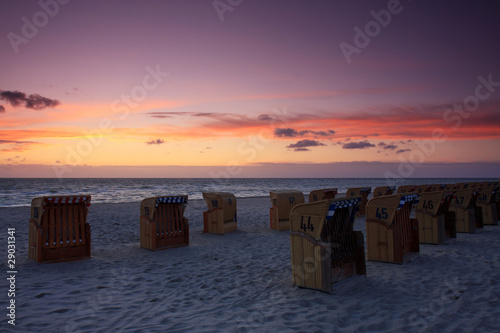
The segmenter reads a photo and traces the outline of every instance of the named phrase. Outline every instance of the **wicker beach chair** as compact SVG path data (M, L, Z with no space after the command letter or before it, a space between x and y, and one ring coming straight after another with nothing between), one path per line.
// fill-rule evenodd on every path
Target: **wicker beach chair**
M280 230L290 230L289 215L291 210L295 205L299 204L304 203L304 196L302 192L294 190L288 190L286 191L271 191L270 195L272 207L270 209L270 225L271 229Z
M330 292L334 291L341 281L355 275L366 275L366 266L364 252L364 243L363 234L359 231L353 231L354 218L361 199L360 195L355 197L324 200L296 205L290 212L292 277L293 285Z
M373 196L374 198L377 197L389 195L393 195L396 191L396 187L394 186L382 186L380 187L376 187L373 191Z
M482 221L483 225L496 225L498 221L498 215L496 201L497 192L497 188L493 186L487 187L480 187L477 191L477 199L476 201L477 213L482 215Z
M368 201L366 208L366 224L367 252L368 260L396 263L405 263L419 254L419 247L418 224L417 219L410 219L411 206L418 200L418 194L413 194L399 194L374 198Z
M460 189L456 190L454 194L454 198L450 204L449 210L455 213L456 225L456 229L458 233L475 233L476 228L482 227L482 223L481 225L476 224L475 211L475 192L473 188L468 188L464 189Z
M233 194L225 192L204 192L203 197L208 207L207 211L203 212L204 230L205 233L225 234L237 230L237 217L236 198Z
M359 196L361 196L362 199L359 205L359 209L356 217L365 215L365 211L366 205L368 201L368 197L371 192L371 187L358 187L356 188L349 188L346 193L346 197Z
M419 229L419 243L440 244L447 244L449 239L456 238L456 226L455 213L449 210L450 204L454 195L453 191L436 191L432 192L424 192L419 195L419 201L415 208Z
M189 245L189 226L187 218L184 217L184 213L188 199L188 195L178 195L176 196L162 196L147 198L142 200L140 208L140 246L145 249L156 250Z
M309 193L309 202L313 202L321 200L330 199L334 199L335 197L338 193L338 189L336 188L329 188L327 189L322 189L314 190Z
M39 263L44 262L68 261L91 258L91 239L90 226L86 219L91 199L90 195L82 196L49 196L34 198L31 205L31 217L29 223L29 237L28 235L29 258L34 260Z

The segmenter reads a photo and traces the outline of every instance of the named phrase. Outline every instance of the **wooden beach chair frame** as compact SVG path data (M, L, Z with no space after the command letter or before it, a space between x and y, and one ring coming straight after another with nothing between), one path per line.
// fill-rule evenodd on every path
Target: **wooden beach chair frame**
M361 196L362 199L359 205L358 213L357 213L356 217L362 216L366 214L365 210L367 202L368 202L368 197L371 192L371 187L359 187L355 188L349 188L346 193L346 197Z
M202 194L209 210L203 212L204 232L206 233L225 234L237 230L237 205L236 198L232 193L224 192L204 192Z
M472 188L456 189L453 198L450 203L449 210L455 213L456 225L457 233L475 233L476 228L482 227L482 225L477 225L477 221L475 217L475 190Z
M48 196L33 198L31 206L31 217L29 221L28 257L40 263L45 262L56 262L86 259L91 258L91 239L90 224L86 221L91 199L91 195L83 195L81 196Z
M418 187L415 185L402 185L398 187L396 192L397 194L414 193L418 193ZM427 186L426 184L425 186Z
M295 190L285 190L281 191L270 191L270 197L272 206L270 209L270 228L276 230L281 231L286 230L290 230L289 215L291 210L295 205L299 204L304 203L304 196L302 192Z
M368 260L403 264L419 254L419 233L417 220L410 218L411 209L412 205L418 201L418 194L414 193L407 194L399 194L374 198L367 203L366 210L366 226L367 248L367 256Z
M323 200L296 205L290 213L290 228L292 272L292 284L301 287L310 288L332 293L343 284L339 282L356 275L366 275L366 267L364 247L364 240L362 232L353 230L353 225L356 212L362 199L361 196Z
M424 192L419 195L419 201L415 209L417 219L419 228L419 243L436 244L447 244L449 239L456 238L456 227L455 212L449 210L449 207L454 195L453 191L436 191L432 192Z
M375 187L375 189L373 191L373 195L374 199L376 197L391 195L395 194L396 190L396 186L381 186L379 187Z
M334 199L335 197L338 193L338 188L327 188L323 189L320 189L311 191L309 194L309 199L308 197L309 202L313 202L321 200L330 199Z
M188 219L184 217L184 213L188 200L188 195L177 195L173 196L159 196L147 198L142 200L140 208L140 247L150 250L157 250L185 246L189 246L189 226Z
M483 187L477 188L477 197L476 201L477 213L482 214L482 221L483 225L497 225L498 221L498 216L496 199L498 191L496 187L492 186Z

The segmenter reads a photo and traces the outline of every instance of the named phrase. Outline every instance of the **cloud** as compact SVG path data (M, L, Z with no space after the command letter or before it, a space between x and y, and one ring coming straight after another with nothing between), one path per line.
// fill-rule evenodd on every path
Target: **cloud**
M293 144L286 146L286 148L294 148L294 151L308 151L307 147L325 146L326 145L322 143L315 140L311 140L306 139L302 140L301 140Z
M411 149L400 149L402 150L398 150L397 149L396 154L398 154L411 151Z
M296 129L288 128L276 128L274 131L274 135L278 137L302 137L308 134L311 134L316 136L320 136L327 137L335 134L335 131L332 130L322 131L305 130L297 131Z
M0 105L0 113L4 113L5 111L5 107L2 105Z
M388 145L384 142L380 142L378 145L378 146L383 147L387 146Z
M163 144L165 141L161 139L156 139L158 140L154 140L146 142L146 144L152 145L156 144L157 145Z
M42 96L38 94L30 94L28 97L25 93L18 91L0 91L0 99L8 102L14 107L24 106L29 109L40 110L48 107L52 108L57 106L61 104L58 100L54 99L50 99ZM3 110L5 110L2 105Z
M342 148L345 149L364 149L372 147L373 147L377 146L373 144L365 140L366 141L356 142L351 142L344 144Z
M389 150L393 150L397 149L397 145L391 144L390 145L386 145L384 148L384 149Z
M298 131L294 129L288 128L276 128L274 131L274 135L278 137L295 137L299 135Z

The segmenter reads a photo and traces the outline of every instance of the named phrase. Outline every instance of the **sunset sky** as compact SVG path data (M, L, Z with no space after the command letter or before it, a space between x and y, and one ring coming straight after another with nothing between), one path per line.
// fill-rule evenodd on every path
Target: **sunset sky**
M496 1L444 1L418 0L390 1L222 0L108 1L58 0L24 1L0 0L0 177L386 177L500 177L500 3Z

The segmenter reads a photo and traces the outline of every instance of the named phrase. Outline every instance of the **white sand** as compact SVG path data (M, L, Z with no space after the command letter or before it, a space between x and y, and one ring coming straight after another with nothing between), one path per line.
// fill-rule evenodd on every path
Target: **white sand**
M29 208L0 208L1 228L0 242L6 244L7 227L17 226L16 327L7 324L7 285L5 277L1 300L4 311L0 331L13 332L295 332L421 332L498 332L500 328L500 226L488 226L474 234L458 234L456 242L449 245L421 245L421 255L405 265L367 262L367 277L333 295L314 290L297 288L291 285L290 233L269 229L269 198L238 198L238 231L222 236L202 233L202 213L206 204L201 200L190 200L186 214L190 223L190 246L154 252L139 248L139 204L92 204L88 218L92 228L92 259L67 263L39 264L27 259L27 248ZM365 222L363 217L356 220L355 229L365 231ZM2 270L6 276L6 245L1 245L4 256Z

